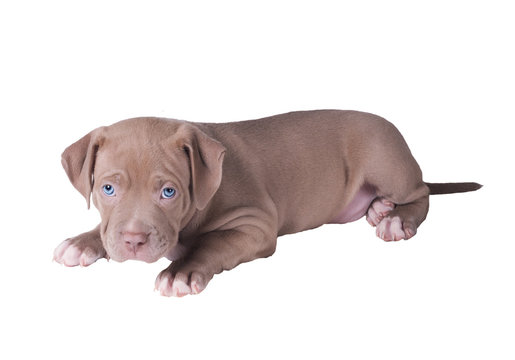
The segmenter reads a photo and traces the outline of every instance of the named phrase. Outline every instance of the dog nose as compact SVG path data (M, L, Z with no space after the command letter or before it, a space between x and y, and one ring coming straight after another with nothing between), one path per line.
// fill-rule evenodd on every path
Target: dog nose
M137 232L139 233L129 232L123 232L122 235L125 245L129 251L136 253L141 247L145 245L148 239L148 235L145 233Z

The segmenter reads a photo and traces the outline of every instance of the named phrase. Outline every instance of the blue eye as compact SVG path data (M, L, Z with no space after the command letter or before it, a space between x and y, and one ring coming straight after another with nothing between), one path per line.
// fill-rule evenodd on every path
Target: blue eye
M107 185L104 185L102 189L103 189L104 194L108 196L113 196L115 193L115 191L113 186L109 184L105 184Z
M176 193L176 190L173 188L167 187L162 190L162 198L166 199L170 199L174 197Z

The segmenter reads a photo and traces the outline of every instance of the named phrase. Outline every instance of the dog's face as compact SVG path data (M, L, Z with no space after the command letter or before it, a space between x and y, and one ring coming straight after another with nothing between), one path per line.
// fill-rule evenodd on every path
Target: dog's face
M220 185L222 173L222 164L225 151L222 145L192 125L178 121L152 118L137 118L123 121L107 127L96 129L66 149L63 154L63 165L72 183L84 196L89 203L90 195L101 216L101 237L108 256L117 262L132 259L153 262L164 256L171 257L176 249L180 230L184 228L196 210L204 209Z

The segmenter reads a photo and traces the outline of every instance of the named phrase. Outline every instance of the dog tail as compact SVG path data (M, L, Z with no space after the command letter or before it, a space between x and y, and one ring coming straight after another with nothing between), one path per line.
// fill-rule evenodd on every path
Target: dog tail
M465 182L463 183L426 183L430 190L430 195L446 194L467 192L479 190L483 185L473 182Z

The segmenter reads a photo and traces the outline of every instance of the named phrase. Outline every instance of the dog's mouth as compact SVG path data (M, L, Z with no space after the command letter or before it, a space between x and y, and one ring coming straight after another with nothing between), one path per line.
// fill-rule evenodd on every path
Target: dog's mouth
M147 233L139 233L117 232L114 234L107 234L104 243L104 247L109 258L117 262L123 262L129 260L136 260L148 263L153 263L164 257L168 257L170 253L173 253L174 246L170 246L170 239L174 239L173 235L169 237L154 231Z
M161 257L156 258L148 256L149 255L143 254L137 254L133 255L123 254L115 254L115 256L110 256L110 260L111 259L117 262L124 262L128 260L133 260L142 261L148 263L153 263L159 260Z

